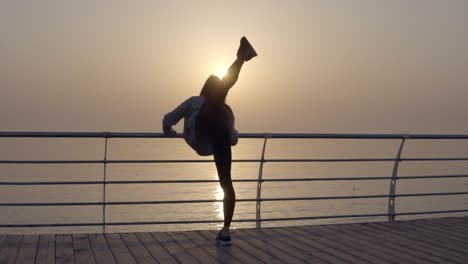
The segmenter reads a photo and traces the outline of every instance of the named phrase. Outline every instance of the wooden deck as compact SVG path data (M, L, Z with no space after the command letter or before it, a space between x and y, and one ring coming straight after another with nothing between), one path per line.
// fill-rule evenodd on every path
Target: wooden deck
M427 219L391 223L387 222L275 228L265 228L259 231L251 229L233 231L233 245L229 247L216 246L214 242L215 231L165 232L145 233L36 235L0 235L0 263L159 263L370 263L468 263L468 217L455 218Z

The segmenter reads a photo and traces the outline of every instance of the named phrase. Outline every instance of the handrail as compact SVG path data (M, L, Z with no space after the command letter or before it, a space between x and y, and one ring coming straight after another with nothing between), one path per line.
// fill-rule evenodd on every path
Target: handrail
M396 180L414 180L448 178L468 178L468 174L403 176L398 176L398 166L400 162L427 161L466 161L468 157L418 157L412 158L402 157L403 148L405 141L425 139L435 140L442 139L468 139L468 134L361 134L320 134L290 133L240 133L239 138L263 139L264 141L260 159L234 159L233 162L259 163L259 174L257 179L249 178L232 180L236 182L257 182L257 193L256 198L248 199L237 199L238 202L256 202L256 219L236 219L232 222L255 222L258 229L262 222L273 221L289 221L340 218L377 217L388 217L389 221L393 221L397 215L406 215L455 213L468 212L468 209L455 210L414 212L395 212L395 198L400 197L446 196L459 195L468 195L468 192L405 193L401 194L396 193ZM218 199L194 200L125 201L107 201L106 188L107 184L154 184L169 183L173 184L219 182L215 180L107 180L106 175L107 164L169 163L212 163L213 159L145 160L108 160L108 139L115 138L166 138L163 133L94 132L93 132L0 132L0 138L104 138L104 155L102 160L0 160L0 164L103 164L103 180L85 181L0 181L0 185L78 185L93 184L102 185L102 201L90 202L13 203L0 203L0 207L11 206L102 206L102 222L96 223L65 223L9 224L0 224L0 227L42 227L75 226L101 226L106 233L106 226L127 225L172 224L211 223L223 222L219 220L153 221L139 222L106 222L106 206L121 205L202 203L223 202ZM396 156L391 158L349 158L277 159L265 158L267 139L402 139L401 143ZM349 199L375 199L378 198L389 198L389 207L387 213L295 217L261 218L261 202L330 200ZM287 163L290 162L395 162L392 176L336 177L298 178L282 178L264 179L263 174L263 164L268 163ZM306 197L284 197L262 198L262 182L283 182L332 181L362 181L364 180L390 180L390 190L388 194ZM173 138L179 138L183 135L179 134Z
M254 202L289 201L312 200L321 200L362 199L404 197L440 196L461 195L468 195L468 192L448 192L444 193L424 193L402 194L389 195L385 194L352 196L334 196L312 197L289 197L267 198L237 199L236 202ZM0 207L5 206L82 206L121 205L134 205L157 204L166 204L189 203L204 203L221 202L224 200L218 199L206 199L202 200L168 200L146 201L132 201L88 202L61 202L39 203L0 203Z
M263 218L258 221L262 222L281 221L295 221L306 220L329 219L354 218L379 217L386 217L390 214L380 213L376 213L372 214L360 214L338 215L311 216L305 217L272 218ZM172 224L189 224L212 223L220 223L224 220L220 220L188 220L166 221L148 221L132 222L134 221L126 222L111 222L107 223L107 226L137 225L149 225ZM102 226L102 223L98 222L96 223L56 223L46 224L48 223L40 224L0 224L1 228L9 227L13 227L17 228L22 227L65 227L88 226ZM462 209L460 210L427 211L395 213L396 216L402 215L413 215L436 214L459 213L464 213L468 212L468 209ZM232 222L256 222L258 219L233 219Z
M312 138L327 139L404 139L402 138L411 139L468 139L468 134L381 134L333 133L239 133L239 138L257 138L264 139L266 134L273 139L308 139ZM31 131L25 132L6 132L0 132L0 137L31 137L35 138L40 137L49 137L90 138L168 138L162 133L128 132L35 132ZM179 133L172 138L181 138L182 134Z
M182 183L216 183L220 180L107 180L106 182L102 181L36 181L32 182L24 181L0 181L0 186L3 185L75 185L102 184L106 183L107 185L118 184L158 184L162 183L166 184L175 183L173 184ZM261 182L284 182L307 181L350 181L373 180L385 180L394 179L393 177L332 177L328 178L288 178L266 179L262 179ZM447 178L468 178L468 175L461 174L463 175L433 175L411 176L404 176L396 177L395 179L400 180L436 179ZM260 179L233 179L232 182L258 182Z
M128 163L132 164L149 163L211 163L213 160L205 159L196 159L186 160L182 159L180 160L105 160L107 161L101 160L0 160L0 164L94 164L109 163L117 164ZM285 163L300 162L304 163L311 162L384 162L395 161L395 158L354 158L332 159L323 158L325 159L252 159L233 159L232 162L237 163L255 163L262 162L266 163L281 162ZM401 158L400 161L464 161L468 160L468 157L456 158L458 157L447 157L443 158Z
M190 159L168 160L161 160L156 160L87 160L0 160L0 164L98 164L102 163L115 164L123 163L130 164L153 163L211 163L214 161L207 159ZM379 162L394 161L394 158L358 158L356 159L263 159L233 159L232 162L237 163L237 162L244 163L251 163L266 162L270 163L275 162L343 162Z

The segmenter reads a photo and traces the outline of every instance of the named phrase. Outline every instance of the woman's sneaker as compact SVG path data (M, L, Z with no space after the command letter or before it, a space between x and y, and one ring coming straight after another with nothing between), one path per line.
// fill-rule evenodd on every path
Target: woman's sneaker
M216 238L217 245L218 244L219 244L223 246L228 246L232 244L231 241L231 236L229 235L225 235L220 232L219 232Z
M244 37L242 37L240 43L239 50L238 48L237 56L245 61L248 61L257 55L256 51L254 49L247 39Z

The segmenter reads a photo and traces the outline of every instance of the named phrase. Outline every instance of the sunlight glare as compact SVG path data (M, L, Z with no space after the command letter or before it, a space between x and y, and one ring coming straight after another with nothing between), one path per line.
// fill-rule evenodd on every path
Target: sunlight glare
M216 214L218 219L220 220L224 219L223 204L222 202L215 202L213 204L215 208ZM224 193L222 189L218 183L217 189L216 187L215 195L217 200L222 200L224 197ZM223 223L217 223L217 227L220 228L223 226Z
M217 186L216 195L216 199L219 199L220 200L224 198L224 193L221 187L219 185Z
M227 72L227 68L223 68L225 67L221 68L218 70L218 71L216 75L221 79L224 77Z

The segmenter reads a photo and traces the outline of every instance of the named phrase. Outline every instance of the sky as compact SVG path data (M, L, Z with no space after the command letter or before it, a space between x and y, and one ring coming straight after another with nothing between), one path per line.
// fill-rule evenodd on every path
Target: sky
M191 96L198 94L206 78L234 62L240 38L246 35L259 55L245 64L238 81L228 95L227 102L234 110L237 129L241 132L367 133L468 133L468 103L468 5L468 1L446 0L342 1L334 0L312 1L126 1L0 0L0 131L99 131L160 132L163 115Z

